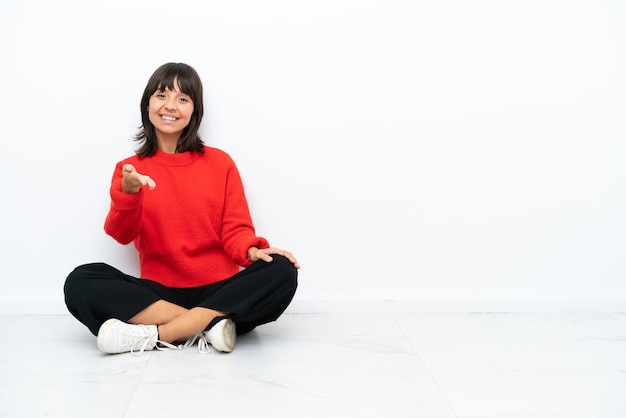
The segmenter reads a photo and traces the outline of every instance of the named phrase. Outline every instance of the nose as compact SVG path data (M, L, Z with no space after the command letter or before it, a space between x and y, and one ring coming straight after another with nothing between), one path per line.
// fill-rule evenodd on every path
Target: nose
M169 98L165 104L165 107L168 109L172 109L172 110L176 109L176 98L172 98Z

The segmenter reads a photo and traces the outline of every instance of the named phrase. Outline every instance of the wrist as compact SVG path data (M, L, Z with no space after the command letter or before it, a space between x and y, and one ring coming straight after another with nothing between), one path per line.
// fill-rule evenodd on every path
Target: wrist
M141 187L139 186L132 186L124 185L126 184L122 181L121 185L121 189L123 193L128 194L138 194L141 189Z
M249 248L247 252L247 256L248 260L253 261L255 261L255 259L253 258L256 252L257 250L258 252L258 248L254 246L253 246Z

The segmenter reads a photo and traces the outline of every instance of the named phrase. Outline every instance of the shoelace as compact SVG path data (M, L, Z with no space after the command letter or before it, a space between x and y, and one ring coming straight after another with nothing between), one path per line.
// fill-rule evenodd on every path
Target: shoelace
M211 353L210 345L210 341L208 337L208 333L207 332L203 332L201 333L200 334L200 338L198 342L198 351L203 354L207 354Z
M130 327L125 330L125 341L122 345L130 348L130 353L134 355L139 355L143 353L149 345L154 341L155 335L151 334L150 330L147 326L143 325L138 325L140 326L130 328ZM137 351L137 346L139 348Z
M198 351L203 354L209 354L211 351L209 346L210 342L205 332L201 332L194 335L188 338L186 342L180 346L182 350L194 345L196 341L198 341Z
M150 335L147 327L144 326L146 335L137 341L131 346L130 351L131 355L138 356L143 354L149 344L153 341L154 335ZM155 348L160 351L173 350L181 350L187 348L190 344L188 339L186 343L177 346L173 344L169 343L156 339L154 340L155 344ZM136 347L140 344L139 350L136 350Z
M198 351L203 354L209 354L211 351L209 346L210 342L205 332L201 332L190 337L182 344L176 345L162 341L157 339L155 348L160 351L177 350L184 350L194 345L197 340L198 342ZM146 336L131 346L130 353L135 356L141 355L146 349L146 347L150 344L152 337L148 335ZM139 350L134 349L140 344Z
M136 342L141 344L139 350L135 350L136 344L131 347L130 353L135 356L142 355L148 345L152 340L148 337L147 337L141 341ZM172 349L176 350L180 350L184 348L182 345L177 346L160 340L156 340L156 344L155 348L160 351L170 350Z
M157 344L155 348L160 351L175 350L182 350L186 348L185 344L176 345L159 340L157 340Z

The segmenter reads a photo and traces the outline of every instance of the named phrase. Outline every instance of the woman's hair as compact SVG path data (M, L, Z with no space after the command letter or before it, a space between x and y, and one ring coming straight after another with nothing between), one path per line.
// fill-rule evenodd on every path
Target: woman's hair
M135 140L142 143L136 152L139 157L148 157L155 154L158 147L156 133L154 126L149 119L148 107L150 98L157 90L163 92L167 88L174 91L176 81L181 92L189 96L194 104L194 109L189 123L182 132L177 144L176 151L178 153L189 151L203 153L205 145L197 133L203 116L203 89L199 75L192 67L183 63L168 63L159 67L153 74L149 80L143 94L140 106L142 122L139 133L135 136Z

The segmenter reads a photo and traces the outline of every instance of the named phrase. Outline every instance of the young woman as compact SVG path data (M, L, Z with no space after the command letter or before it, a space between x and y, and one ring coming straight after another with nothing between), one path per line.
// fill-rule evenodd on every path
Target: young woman
M141 144L136 154L118 163L114 172L110 189L111 205L104 225L106 233L122 244L133 242L139 253L141 279L132 277L104 263L96 263L79 266L68 276L64 287L66 304L70 312L97 337L97 347L105 353L140 352L171 345L176 341L187 340L187 346L199 339L199 348L206 349L210 343L217 351L228 352L233 350L237 334L249 332L257 326L277 319L289 305L296 291L298 262L290 252L271 247L265 238L256 236L238 171L229 154L205 145L197 134L203 115L203 94L201 81L195 69L183 63L168 63L158 68L147 83L141 102L142 127L136 138Z

